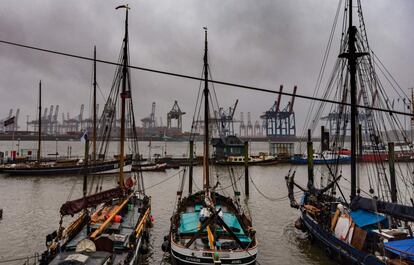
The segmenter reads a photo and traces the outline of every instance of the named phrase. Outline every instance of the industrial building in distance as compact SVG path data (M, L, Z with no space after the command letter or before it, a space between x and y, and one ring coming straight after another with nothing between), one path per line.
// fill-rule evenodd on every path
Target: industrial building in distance
M260 120L252 122L251 113L247 111L247 120L244 119L244 113L240 111L240 120L234 118L238 103L238 99L230 108L219 108L211 119L211 126L210 130L215 137L235 135L242 139L259 141L276 140L281 140L292 141L296 140L296 129L295 114L293 109L294 101L297 88L294 86L293 95L291 99L284 108L281 108L281 93L278 97L271 108L260 116ZM93 121L92 117L85 117L84 112L85 107L82 103L79 113L72 116L67 112L59 113L59 105L52 105L43 109L41 121L43 140L64 140L79 139L82 134L86 131L92 133ZM137 126L136 130L140 140L169 141L185 141L189 139L190 132L183 131L183 117L186 113L179 107L177 99L175 100L171 109L166 116L166 126L161 117L157 119L156 114L156 103L153 102L150 114L141 120L141 126ZM37 119L33 120L29 120L29 115L26 115L25 128L19 127L19 120L21 120L20 109L14 111L11 108L8 115L0 120L0 140L33 140L37 139L38 126L39 122ZM203 120L195 120L192 125L193 131L195 138L202 135L203 127ZM114 130L117 130L119 121L117 121ZM99 103L96 107L99 114ZM284 87L280 86L280 93Z

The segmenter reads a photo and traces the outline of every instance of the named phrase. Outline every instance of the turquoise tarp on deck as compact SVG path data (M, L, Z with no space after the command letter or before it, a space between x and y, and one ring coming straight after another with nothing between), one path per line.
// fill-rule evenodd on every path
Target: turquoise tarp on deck
M193 212L189 213L185 213L181 214L180 223L179 229L178 229L180 234L191 234L196 233L198 229L199 219L199 212ZM238 237L241 242L245 243L249 243L252 241L245 234L237 218L234 214L230 213L223 213L223 219L227 226L231 228L234 234ZM220 228L219 231L223 231Z
M181 214L179 230L179 233L182 234L196 233L198 229L197 230L198 226L199 219L198 221L199 213L197 212L192 212L190 213L185 213Z

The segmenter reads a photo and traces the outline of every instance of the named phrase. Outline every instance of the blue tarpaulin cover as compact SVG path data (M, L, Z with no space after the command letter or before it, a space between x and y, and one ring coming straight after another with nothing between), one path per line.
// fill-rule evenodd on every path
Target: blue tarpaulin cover
M380 223L386 219L385 216L371 212L361 209L357 209L359 210L351 211L350 214L351 218L358 227L362 228L373 224Z
M414 261L414 239L412 238L410 239L398 240L386 242L384 243L385 247L388 251L392 252L400 256L404 259L407 259L411 261Z

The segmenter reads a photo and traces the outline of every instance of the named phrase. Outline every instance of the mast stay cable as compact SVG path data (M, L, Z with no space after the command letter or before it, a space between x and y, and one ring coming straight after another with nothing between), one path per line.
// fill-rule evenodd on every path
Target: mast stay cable
M3 40L0 39L0 43L6 44L23 48L35 50L59 55L69 57L85 60L92 61L94 59L89 57L47 49L31 46ZM223 81L215 80L208 80L208 82L222 85L229 86L268 93L276 94L280 94L286 96L293 96L293 93L283 92L278 91L269 89L246 85ZM166 75L201 81L205 80L198 77L166 71L159 70L155 69L142 67L138 66L128 65L127 67L132 69L156 73ZM414 117L414 114L402 111L398 111L390 109L386 109L370 106L356 105L357 108L366 109L384 112L392 114L404 115ZM310 100L322 102L347 106L351 106L351 103L342 102L310 96L299 94L295 94L295 97ZM123 66L121 64L114 62L106 60L97 59L96 62L119 66Z

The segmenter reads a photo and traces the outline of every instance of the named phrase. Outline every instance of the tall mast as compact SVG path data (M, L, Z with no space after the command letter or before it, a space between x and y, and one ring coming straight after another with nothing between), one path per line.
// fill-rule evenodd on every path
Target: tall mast
M209 133L209 103L208 74L208 60L207 56L208 52L207 31L207 27L204 27L205 33L205 42L204 65L204 80L205 84L203 92L204 94L204 147L203 162L204 168L203 172L204 184L204 189L207 190L209 189Z
M129 96L126 89L127 84L128 64L128 9L129 9L128 5L116 7L118 8L125 8L126 10L125 29L125 33L123 51L123 58L122 81L121 104L121 126L120 131L121 135L120 144L120 164L119 185L124 188L124 173L123 169L124 163L124 152L125 130L125 99L130 97Z
M97 84L96 79L96 46L94 46L94 68L93 73L94 71L93 78L94 78L93 85L93 149L92 158L94 164L96 161L96 133L97 135L96 119L97 115L96 110L96 88Z
M41 101L41 79L39 82L39 98L38 115L38 142L37 159L40 164L41 156L41 114L42 110Z
M349 7L348 5L349 13L349 31L348 48L349 50L348 59L350 75L350 85L351 107L351 202L356 195L356 155L357 139L356 135L357 125L357 113L356 102L357 98L356 77L356 62L357 58L355 45L357 29L353 24L352 0L349 0Z
M357 139L357 124L358 120L357 103L357 95L356 74L357 58L363 56L369 55L369 52L356 52L356 45L355 47L356 40L357 28L353 24L352 0L348 0L348 9L349 13L348 17L349 21L348 36L348 52L343 52L345 53L339 55L339 58L344 58L348 59L349 70L350 76L350 86L351 108L351 194L350 199L353 200L357 194L357 167L356 163Z

